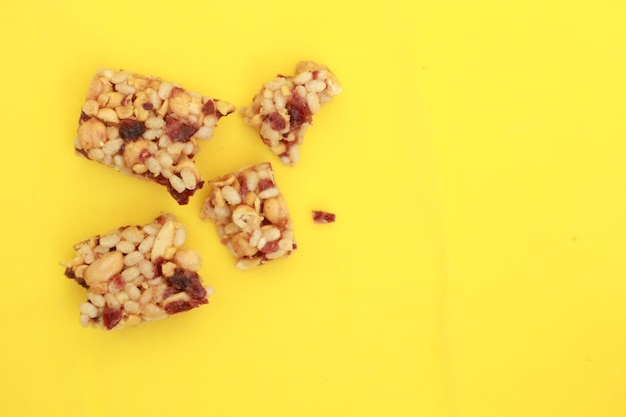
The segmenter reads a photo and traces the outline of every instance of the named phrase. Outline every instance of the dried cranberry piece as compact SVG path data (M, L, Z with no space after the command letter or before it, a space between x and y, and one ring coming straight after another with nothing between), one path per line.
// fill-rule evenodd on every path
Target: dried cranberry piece
M312 114L304 98L294 93L286 103L286 108L288 112L290 119L290 123L292 130L298 129L305 123L311 123L312 119Z
M206 290L202 286L197 280L186 290L187 294L189 294L192 299L197 300L201 300L205 298L206 296Z
M71 279L75 281L80 285L85 288L88 288L88 286L83 278L78 278L70 267L67 267L65 271L64 270L64 275L69 279Z
M246 183L244 182L240 182L241 186L240 187L239 194L242 201L245 201L247 193L249 191Z
M187 142L189 139L198 129L196 126L182 122L175 118L167 115L165 119L166 123L166 132L172 141L179 142Z
M286 126L286 122L285 119L277 112L272 112L266 116L266 121L268 121L272 129L278 131L284 130Z
M81 110L81 114L79 120L79 124L86 121L90 119L91 117L87 115L87 114L82 111Z
M174 288L181 291L185 291L191 284L191 280L189 277L185 276L184 271L180 269L176 269L173 275L168 279L168 283Z
M162 267L162 266L166 261L166 259L161 256L159 256L154 262L154 272L156 277L160 277L163 276ZM165 218L161 219L162 215L156 220L158 224L164 224L165 222ZM161 222L162 219L162 223Z
M144 162L153 155L145 148L141 150L138 156L138 159L142 162Z
M155 219L155 223L162 225L164 225L167 221L168 220L167 216L163 215L160 215ZM162 257L160 257L156 259L158 260Z
M209 302L205 297L200 299L193 299L188 301L182 300L177 300L172 302L165 305L164 309L167 314L174 314L189 310L203 304L208 304Z
M111 283L116 287L119 289L123 288L125 284L125 282L121 276L122 275L118 273L111 278Z
M182 88L178 87L173 87L170 94L170 98L174 97L183 92L184 90Z
M169 180L161 175L156 176L158 177L148 177L152 180L166 187L171 196L176 200L179 205L185 205L189 203L190 196L191 198L197 190L202 188L204 184L204 181L198 181L196 189L192 190L187 189L181 193L180 193L173 188L170 183Z
M267 242L260 250L261 252L266 254L270 253L275 252L279 249L278 242L276 239L275 241Z
M102 320L103 318L103 324L107 330L110 330L114 327L119 324L122 318L122 310L118 308L113 308L106 304L103 311Z
M257 186L260 191L263 191L267 189L271 188L275 186L274 182L270 179L266 178L262 179L260 179Z
M189 203L189 201L190 197L194 194L196 190L189 190L187 189L181 193L177 192L168 182L167 186L169 192L179 205L185 205ZM201 183L197 183L199 184L198 188L202 188L202 181Z
M200 282L198 274L192 271L177 268L172 276L167 280L170 286L178 290L186 292L191 298L197 300L206 298L206 291Z
M202 111L204 115L213 115L216 113L216 109L215 104L213 100L208 100L203 106Z
M174 314L182 312L187 311L193 308L193 306L189 302L182 300L177 300L179 301L175 301L171 302L164 307L164 310L169 314Z
M166 299L172 295L176 294L176 293L180 292L180 291L173 287L167 287L163 294L163 299Z
M171 302L166 305L163 309L169 314L174 314L182 312L187 311L196 307L203 304L207 304L209 302L205 299L200 301L188 301L180 300Z
M120 122L119 127L119 132L122 139L129 141L137 139L141 137L145 131L145 126L143 122L136 120L129 119L125 119Z
M312 213L313 219L315 223L331 223L335 221L336 220L336 216L335 214L323 211L312 211Z

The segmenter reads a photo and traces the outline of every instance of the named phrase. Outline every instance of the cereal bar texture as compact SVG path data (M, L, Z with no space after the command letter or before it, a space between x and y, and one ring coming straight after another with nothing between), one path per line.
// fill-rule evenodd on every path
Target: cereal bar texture
M299 148L307 129L312 122L312 116L320 110L321 105L325 104L342 91L339 82L333 73L325 66L317 64L311 61L303 61L297 64L295 75L290 77L279 75L271 81L266 83L256 95L251 106L241 109L245 122L256 129L265 144L269 146L273 153L279 156L281 161L285 164L291 166L299 161Z
M271 260L288 256L297 248L294 238L294 227L286 203L275 182L271 164L266 162L258 165L246 167L234 173L209 181L210 193L202 208L201 215L202 219L209 219L215 223L221 241L238 260L237 265L238 269L248 269Z
M154 77L107 69L100 69L91 81L85 103L82 108L75 144L76 151L87 158L101 163L127 174L144 178L164 185L180 205L187 204L190 196L203 186L204 182L193 160L194 155L199 151L198 140L210 140L219 119L233 112L235 108L229 103L187 91L175 83L170 83Z
M207 296L212 293L211 287L204 287L197 272L201 264L201 258L195 251L182 247L186 239L186 231L173 215L163 214L145 226L128 226L119 228L103 236L94 236L75 245L76 256L72 261L62 264L66 267L65 275L87 289L87 301L80 306L80 324L85 327L92 326L108 330L120 328L167 317L208 303Z

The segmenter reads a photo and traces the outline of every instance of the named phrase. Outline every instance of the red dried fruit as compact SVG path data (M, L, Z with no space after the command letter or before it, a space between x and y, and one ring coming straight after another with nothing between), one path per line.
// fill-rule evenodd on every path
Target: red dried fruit
M180 205L185 205L189 203L190 196L191 198L197 190L202 188L204 184L204 181L198 181L197 184L196 189L191 190L187 189L180 193L174 189L168 179L159 174L157 177L149 176L150 179L162 185L167 187L168 191L171 195L177 202Z
M200 282L198 274L192 271L177 268L172 276L167 280L170 286L178 290L186 292L192 299L197 300L204 299L206 296L206 291Z
M267 242L260 250L261 252L266 254L270 253L275 252L279 249L278 241L276 239L275 241Z
M187 301L183 300L179 300L171 302L164 306L164 310L169 314L174 314L190 310L200 305L208 304L208 300L205 298L201 299Z
M125 282L121 276L121 274L116 274L111 278L111 282L116 288L120 289L124 287L125 283Z
M71 267L67 267L64 273L65 276L69 279L71 279L75 281L80 285L85 288L88 288L88 286L83 278L78 278L75 274Z
M300 128L304 123L312 123L312 114L304 98L294 93L286 103L286 108L288 112L290 119L291 130L296 130Z
M117 308L117 309L113 308L105 304L102 317L103 324L107 330L110 330L114 327L119 324L122 318L122 313L121 309Z
M166 223L168 219L165 215L160 215L155 219L155 223L158 224L162 225ZM159 259L162 259L162 257L158 257L160 258L157 258L157 263Z
M213 100L208 100L203 106L202 111L204 115L212 115L216 113L216 111L215 104Z
M145 131L145 126L143 122L136 120L129 119L125 119L120 122L119 127L119 132L122 139L129 141L137 139L141 137Z
M178 87L173 87L170 94L170 98L172 98L176 96L184 91L182 88Z
M141 150L138 156L138 158L141 162L145 162L152 154L146 149L145 148Z
M274 183L271 179L265 178L264 179L260 179L257 186L259 190L259 191L263 191L267 189L272 188L276 185Z
M162 267L162 266L166 261L166 259L161 256L159 256L154 262L154 272L156 277L160 277L163 276ZM156 223L160 224L164 224L166 220L163 216L158 216L160 217L156 219Z
M177 300L179 301L175 301L171 302L164 307L164 310L169 314L174 314L182 312L187 311L193 308L193 306L189 302L182 300Z
M242 201L245 201L247 193L249 191L247 186L245 182L241 182L240 180L241 187L240 185L239 194Z
M286 122L284 118L277 112L272 112L266 116L266 121L268 121L272 129L278 131L282 131L286 126Z
M166 116L165 120L166 124L166 132L170 139L175 142L187 142L192 135L198 130L198 127L190 124L185 123L175 118L170 116Z
M64 275L68 278L73 280L76 279L76 276L74 272L71 267L67 267L64 272Z
M172 295L176 294L176 293L180 292L180 291L173 287L167 287L163 294L163 299L166 299Z
M323 211L312 211L312 214L314 222L317 223L323 224L330 223L334 222L336 220L336 216L335 214Z

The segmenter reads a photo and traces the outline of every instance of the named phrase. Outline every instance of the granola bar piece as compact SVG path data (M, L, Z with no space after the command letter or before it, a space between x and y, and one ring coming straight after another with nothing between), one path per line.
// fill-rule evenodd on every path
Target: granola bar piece
M167 317L208 303L207 296L212 295L212 288L203 286L197 272L201 264L201 257L194 251L183 247L186 237L184 226L171 214L163 214L145 226L131 226L121 227L105 235L92 237L75 244L76 256L73 260L63 264L66 268L65 275L87 289L87 301L80 306L80 322L83 327L90 326L108 330L120 328Z
M102 69L92 78L81 114L75 144L76 153L127 174L150 180L165 186L180 205L187 204L190 196L203 186L204 182L193 160L194 155L199 151L198 140L210 140L219 119L233 112L235 108L229 103L187 91L177 84L163 81L159 78L120 71Z
M291 166L299 161L299 148L307 129L312 122L312 116L319 111L320 107L342 91L336 76L326 66L310 61L302 61L296 65L296 72L294 76L288 76L279 75L274 79L264 84L260 91L254 96L252 105L242 109L245 122L256 129L265 144L269 146L273 153L277 155L284 164Z
M211 191L201 211L201 218L210 220L215 223L220 240L238 260L236 265L240 269L248 269L275 259L286 257L297 249L294 237L294 227L285 200L276 184L271 164L267 162L258 165L245 167L235 172L210 181Z

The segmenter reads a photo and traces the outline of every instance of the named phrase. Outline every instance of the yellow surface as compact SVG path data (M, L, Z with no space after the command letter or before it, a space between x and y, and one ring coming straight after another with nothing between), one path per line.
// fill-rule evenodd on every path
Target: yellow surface
M2 117L2 278L0 286L0 416L338 416L551 416L623 417L626 412L626 88L626 7L619 1L338 2L122 1L7 1L0 9L0 113ZM206 179L251 163L271 160L295 221L299 251L290 258L241 273L210 225L197 219L204 192L197 194L188 206L178 207L161 187L127 177L73 154L72 141L88 82L97 67L116 67L162 77L192 90L246 105L259 86L277 73L290 73L299 59L313 59L331 66L341 81L345 92L321 110L304 140L301 163L294 168L282 167L237 114L222 120L212 141L204 144L198 160ZM162 211L171 211L188 225L189 244L203 255L202 277L217 289L210 305L159 322L108 333L79 327L78 307L86 295L81 288L64 278L58 262L72 257L72 243L127 223L145 223ZM309 217L313 208L337 212L337 223L315 226Z

